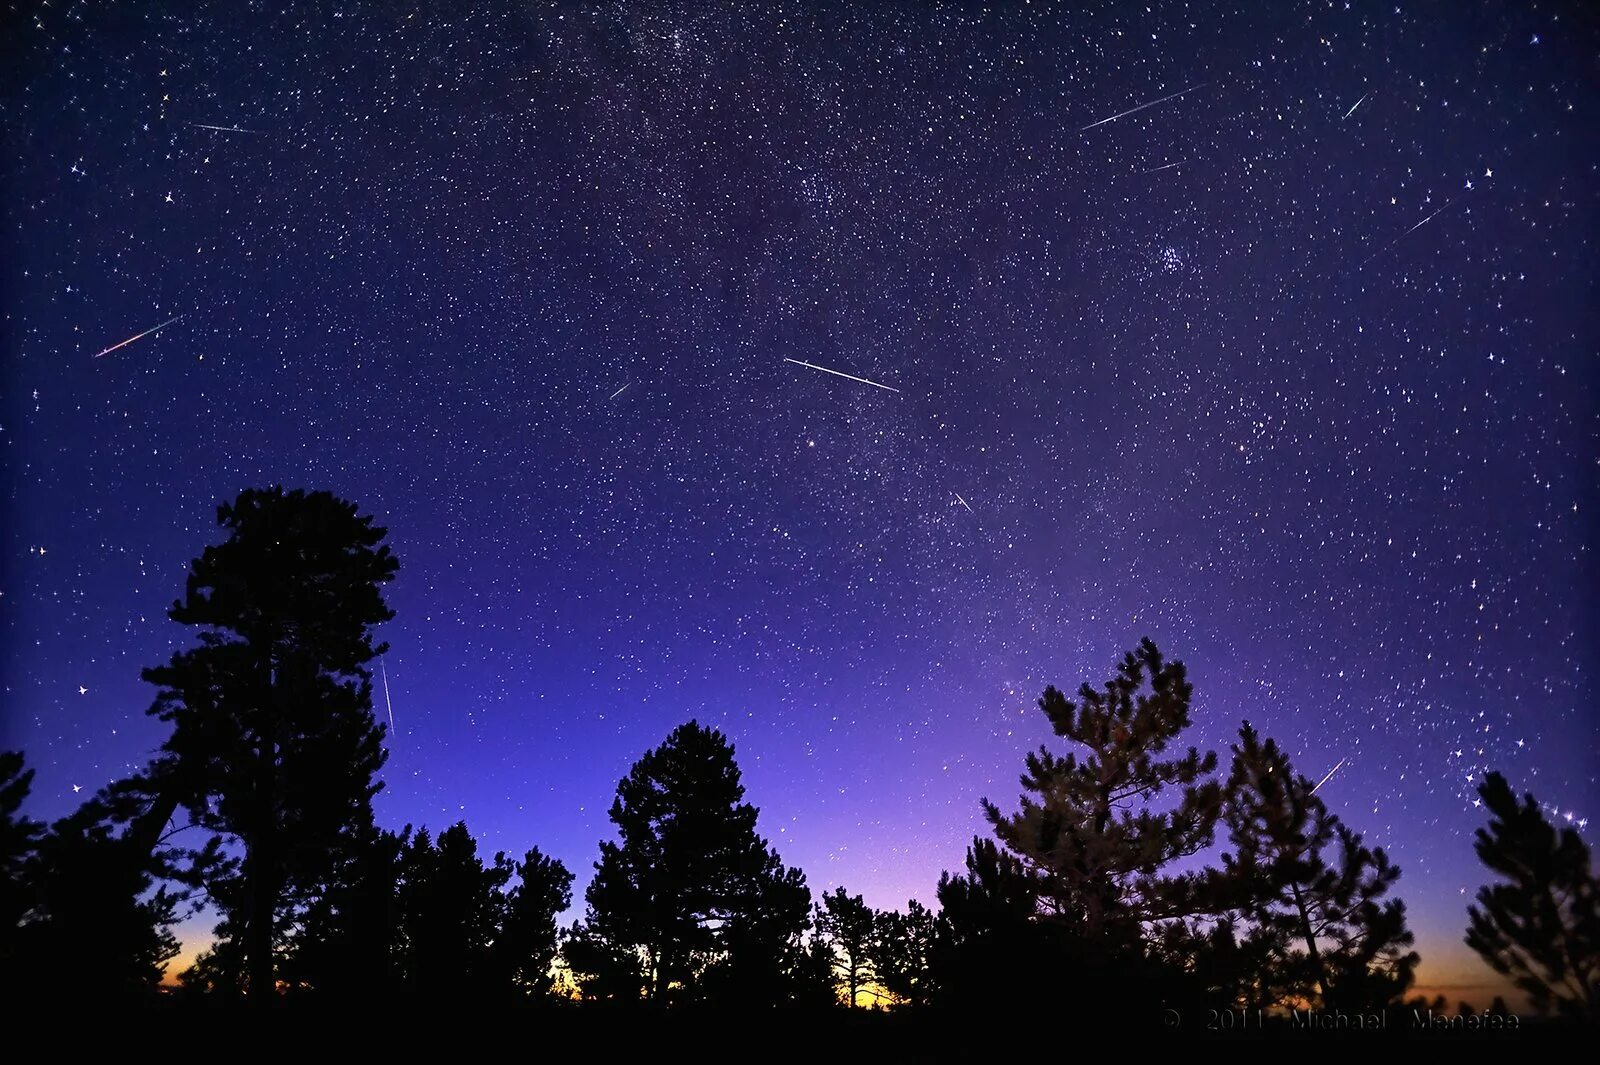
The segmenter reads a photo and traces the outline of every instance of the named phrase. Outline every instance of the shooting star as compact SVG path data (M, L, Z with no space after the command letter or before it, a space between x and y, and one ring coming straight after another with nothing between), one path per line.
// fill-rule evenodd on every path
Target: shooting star
M123 347L158 331L181 319L184 315L180 314L162 323L103 350L93 357L97 358L102 357Z
M1405 232L1398 240L1420 228L1454 203L1454 199L1434 211Z
M1080 132L1085 132L1096 127L1116 120L1179 97L1203 87L1211 83L1199 83L1183 90L1137 106L1128 110L1081 127Z
M1357 270L1362 269L1376 258L1392 248L1402 240L1453 205L1459 197L1456 197L1435 210L1401 234L1370 255L1358 265Z
M627 382L608 397L608 401L613 400L619 396L631 385L631 381Z
M804 361L785 357L783 361L835 375L885 390L898 393L899 389L860 377Z
M386 708L390 729L390 735L396 735L396 731L392 711L392 706L386 672L386 668L383 662L380 661L380 668L385 698Z
M969 513L969 514L974 513L972 509L965 499L958 493L954 493L956 501L960 503Z
M1361 97L1344 115L1341 120L1342 121L1349 118L1355 111L1372 93L1368 92Z
M1322 779L1317 785L1313 787L1310 794L1315 794L1317 790L1331 778L1345 762L1348 759L1341 759Z
M1155 173L1181 165L1187 161L1181 160L1179 161L1163 165L1143 172L1147 174Z
M198 123L189 123L194 127L212 131L225 132L256 133L257 131L235 126L223 126Z

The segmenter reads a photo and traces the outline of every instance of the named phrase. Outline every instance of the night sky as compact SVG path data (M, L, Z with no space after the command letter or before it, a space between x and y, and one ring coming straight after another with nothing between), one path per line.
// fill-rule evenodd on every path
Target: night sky
M378 814L386 825L468 823L488 851L539 845L588 879L617 778L674 725L694 716L731 736L764 832L818 892L841 882L880 907L924 899L982 824L980 796L1012 805L1024 752L1051 737L1035 701L1046 684L1098 683L1144 634L1190 666L1198 742L1223 750L1243 717L1280 740L1313 780L1344 761L1319 794L1399 863L1428 984L1481 982L1487 972L1460 942L1468 899L1485 878L1471 851L1476 781L1498 768L1596 841L1600 830L1595 524L1600 499L1595 308L1600 23L1577 4L1114 4L1097 13L1029 5L625 5L344 3L335 5L17 2L3 9L4 197L0 740L38 768L31 813L53 818L143 762L163 737L138 672L194 638L163 615L215 527L215 505L252 485L328 488L378 516L400 560L384 667L396 726Z

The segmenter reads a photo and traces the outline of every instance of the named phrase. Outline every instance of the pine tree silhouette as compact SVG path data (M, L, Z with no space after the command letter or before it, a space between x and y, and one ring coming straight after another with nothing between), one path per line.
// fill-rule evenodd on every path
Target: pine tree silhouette
M494 988L492 948L501 927L502 890L514 871L502 853L487 863L477 854L477 844L463 822L441 831L436 842L425 829L410 837L401 854L402 878L399 895L404 946L402 966L408 989L426 999L441 1001L482 995Z
M0 752L0 973L6 974L0 980L0 993L16 993L12 983L20 969L18 934L23 917L36 905L34 893L25 873L35 853L44 826L20 814L21 808L30 793L35 771L25 768L25 759L20 751Z
M372 778L383 762L382 729L372 718L369 661L386 648L372 644L371 628L392 617L378 590L397 570L380 528L331 494L248 489L217 512L229 539L206 549L192 564L185 597L168 612L173 621L200 628L199 645L144 673L161 691L149 713L174 726L150 772L157 795L129 840L150 848L178 806L186 807L193 823L237 842L244 855L236 883L212 885L211 898L225 914L217 934L235 944L218 944L195 984L242 979L254 997L264 1001L275 993L276 950L286 939L295 895L325 880L344 839L370 821L370 799L380 786Z
M1027 868L1021 860L999 848L992 840L976 837L967 850L964 874L943 873L936 889L941 909L930 966L935 1002L962 1007L982 1004L996 995L997 981L1007 999L1026 1002L1048 998L1058 982L1054 970L1065 957L1054 929L1043 927L1036 920L1039 914L1040 876Z
M284 975L292 985L334 999L383 1002L403 989L402 971L404 948L401 906L402 856L410 842L409 832L398 834L371 826L360 826L338 851L336 862L318 891L313 893L292 935Z
M1264 740L1245 722L1234 750L1224 814L1233 851L1223 855L1223 868L1214 883L1224 904L1239 913L1247 931L1238 949L1264 967L1253 984L1254 1006L1311 1002L1333 1009L1370 1013L1396 1003L1409 987L1419 957L1408 949L1414 939L1406 924L1404 903L1387 896L1401 874L1380 848L1369 848L1326 807L1307 778L1297 775L1273 739Z
M938 933L938 920L935 914L913 898L904 913L891 910L877 912L871 950L874 971L878 980L901 1003L914 1007L926 1006L932 998L931 966Z
M543 1000L550 994L553 980L552 968L558 948L557 918L570 904L573 875L560 861L546 856L537 848L531 848L515 868L516 884L505 897L501 925L492 947L499 978L515 997Z
M853 1009L859 1005L858 998L864 985L876 976L872 960L872 946L876 925L874 910L866 905L861 895L850 896L841 885L829 893L825 893L816 909L814 923L817 932L835 953L837 970L846 993L846 1004Z
M662 745L643 756L619 784L610 815L620 838L603 842L595 876L586 892L587 916L570 934L565 954L585 996L633 999L641 996L658 1003L697 1001L738 988L742 993L770 996L803 958L801 938L807 926L810 896L800 871L786 868L756 830L758 811L746 802L733 748L719 732L692 721L675 729Z
M1481 888L1469 910L1469 927L1464 941L1498 972L1511 976L1538 1012L1591 1023L1600 1019L1600 887L1586 845L1572 827L1558 831L1545 817L1531 793L1519 804L1503 775L1490 772L1478 790L1491 818L1487 827L1476 831L1475 850L1482 863L1504 880Z
M1144 956L1147 931L1154 923L1178 919L1199 909L1194 875L1163 873L1172 862L1200 851L1211 842L1220 806L1220 786L1210 776L1217 756L1194 749L1168 755L1179 734L1190 725L1191 688L1182 662L1170 661L1146 638L1100 689L1083 684L1076 703L1049 687L1039 703L1056 733L1083 748L1059 757L1044 747L1027 757L1020 811L1007 817L988 799L982 804L998 839L1033 871L1040 918L1092 955L1110 962Z
M26 985L8 989L29 996L70 996L91 1001L124 1000L150 997L178 948L171 930L187 893L175 885L157 882L157 876L173 876L177 870L150 863L150 856L130 844L126 834L129 821L142 806L138 780L128 780L107 786L69 815L53 823L38 841L19 878L29 894L30 908L16 932L16 970L8 972L8 979L26 979Z

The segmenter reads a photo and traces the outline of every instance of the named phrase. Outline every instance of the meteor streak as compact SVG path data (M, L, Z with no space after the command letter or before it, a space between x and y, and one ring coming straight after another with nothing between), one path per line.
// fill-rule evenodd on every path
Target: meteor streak
M390 726L390 735L396 735L388 684L385 665L380 660L380 670L383 686L387 713Z
M860 377L822 366L803 361L785 357L784 361L838 376L886 390L898 393L899 389Z
M1346 112L1341 120L1348 119L1363 102L1370 96L1370 91L1359 98L1353 106Z
M1374 259L1393 247L1406 237L1417 230L1454 204L1459 197L1456 197L1435 210L1420 221L1373 253L1360 263L1357 269L1363 268Z
M1153 100L1107 118L1102 119L1080 128L1080 133L1096 127L1119 119L1184 95L1211 83L1199 83L1181 91Z
M198 123L190 123L195 127L207 130L222 132L232 132L255 133L256 131L235 126L223 126Z
M1451 205L1454 201L1452 200L1431 213L1408 230L1401 236L1403 237L1418 229Z
M1322 779L1317 785L1313 787L1310 794L1313 794L1334 775L1347 759L1341 759Z
M156 332L181 319L185 315L181 314L107 348L96 354L95 358L102 357L123 347Z
M608 401L613 400L619 396L631 385L631 381L627 382L608 397Z
M960 503L969 513L973 513L972 509L965 499L958 493L954 493L956 501Z
M1183 164L1184 160L1181 160L1176 162L1171 163L1148 170L1144 172L1146 174L1155 173L1178 166Z

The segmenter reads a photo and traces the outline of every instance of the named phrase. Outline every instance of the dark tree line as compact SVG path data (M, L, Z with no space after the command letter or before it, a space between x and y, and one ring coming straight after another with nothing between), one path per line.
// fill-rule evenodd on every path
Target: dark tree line
M939 877L936 910L911 900L903 911L877 911L841 886L815 899L801 871L786 865L760 832L727 737L693 721L677 728L620 780L580 920L557 927L572 901L573 874L535 848L519 859L482 855L466 825L392 832L373 821L386 732L373 713L370 663L385 650L373 630L391 617L381 591L398 569L380 527L331 494L251 489L217 511L226 538L196 559L170 618L195 630L195 643L143 675L158 691L149 713L171 728L150 764L49 826L22 814L32 777L19 754L0 754L0 967L6 996L150 997L177 948L171 926L199 909L216 915L214 945L181 975L182 994L247 1000L412 998L705 1006L1028 1008L1070 1002L1082 1010L1155 1016L1163 1006L1382 1012L1402 1003L1417 963L1393 862L1335 816L1275 743L1244 723L1226 761L1180 741L1191 724L1192 689L1183 666L1144 640L1099 687L1084 683L1073 698L1048 687L1038 705L1064 748L1027 754L1016 809L982 803L994 837L973 839L962 869ZM1600 890L1584 844L1492 773L1480 791L1491 815L1476 851L1501 881L1479 892L1466 941L1546 1013L1593 1020L1600 994Z

